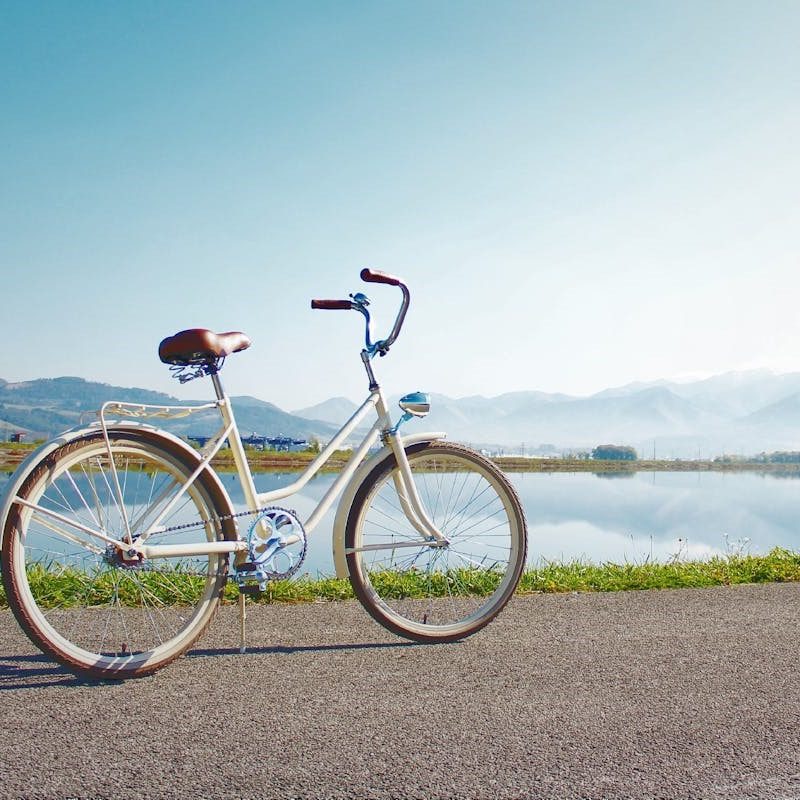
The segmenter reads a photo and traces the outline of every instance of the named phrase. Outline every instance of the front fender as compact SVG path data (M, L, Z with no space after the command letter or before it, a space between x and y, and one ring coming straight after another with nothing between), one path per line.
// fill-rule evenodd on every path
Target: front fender
M21 463L12 477L0 501L0 546L1 546L9 512L14 499L25 481L41 460L57 449L83 436L98 433L102 429L100 423L96 422L90 425L73 428L48 441L35 450ZM189 461L197 466L202 459L198 452L177 436L154 426L134 421L121 421L107 426L108 430L123 430L135 432L139 435L154 440L166 440L171 447L187 457ZM228 510L224 513L231 513L231 502L226 490L214 471L209 468L208 473L216 484L222 497L227 503Z
M346 486L339 502L334 522L332 538L333 559L336 577L341 579L349 577L347 566L345 552L345 533L349 512L357 492L366 477L374 467L393 455L391 448L385 446L360 465ZM445 439L446 433L430 433L423 432L402 437L403 447Z

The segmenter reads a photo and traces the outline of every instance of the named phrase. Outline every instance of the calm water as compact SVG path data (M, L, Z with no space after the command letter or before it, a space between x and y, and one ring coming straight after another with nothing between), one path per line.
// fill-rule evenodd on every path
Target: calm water
M583 559L591 561L642 561L649 558L664 561L677 554L697 559L739 550L759 555L779 546L800 551L800 479L748 474L661 472L617 476L600 476L589 473L517 473L509 475L522 499L529 525L530 561ZM332 574L330 537L335 507L310 536L305 572ZM336 476L322 474L310 482L301 494L277 504L296 511L305 520ZM258 491L266 491L296 480L295 473L262 473L255 476ZM235 504L240 505L242 500L236 476L223 473L222 479ZM0 473L0 492L4 491L9 475Z

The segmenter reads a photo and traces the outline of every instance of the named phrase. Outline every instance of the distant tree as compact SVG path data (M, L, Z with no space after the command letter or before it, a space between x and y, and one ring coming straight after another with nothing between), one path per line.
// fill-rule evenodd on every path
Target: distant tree
M318 438L313 435L310 440L306 451L315 454L319 454L321 450L321 444Z
M714 458L714 463L727 464L736 464L745 462L746 460L744 456L738 455L723 454Z
M637 452L633 447L607 444L595 447L592 451L591 455L592 459L599 460L617 460L634 461L638 459Z
M769 463L800 463L800 452L792 451L778 451L767 454L766 458Z

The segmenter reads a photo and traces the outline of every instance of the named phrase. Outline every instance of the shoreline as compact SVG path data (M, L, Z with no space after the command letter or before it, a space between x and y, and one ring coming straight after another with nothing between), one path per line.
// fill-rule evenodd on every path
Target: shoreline
M526 458L518 456L497 456L489 459L504 471L518 473L567 472L579 472L631 474L641 472L754 472L768 474L800 474L800 463L769 463L748 459L739 460L641 459L633 461L580 459L576 458ZM257 471L303 471L318 454L311 452L283 453L248 450L247 455L251 468ZM36 445L28 444L0 443L0 470L13 471L35 449ZM341 470L346 463L351 451L337 451L322 470L328 472ZM234 470L233 459L229 451L222 451L212 461L212 466L224 472Z

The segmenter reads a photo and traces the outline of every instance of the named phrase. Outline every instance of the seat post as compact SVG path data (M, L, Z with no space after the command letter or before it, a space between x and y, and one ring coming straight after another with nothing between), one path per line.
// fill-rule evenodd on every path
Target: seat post
M222 386L220 377L218 372L216 371L210 375L217 399L221 401L225 399L225 395L224 390Z

